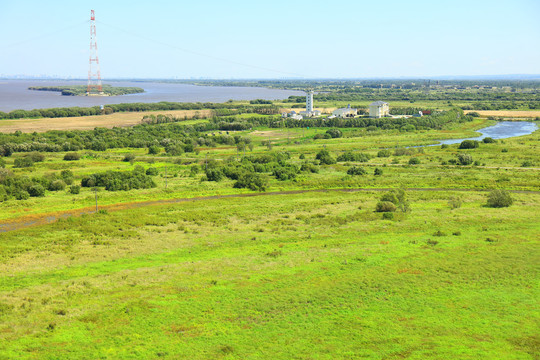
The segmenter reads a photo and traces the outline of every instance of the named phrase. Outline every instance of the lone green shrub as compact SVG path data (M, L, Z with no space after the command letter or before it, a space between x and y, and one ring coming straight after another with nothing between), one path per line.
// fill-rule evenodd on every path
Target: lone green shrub
M487 206L489 207L496 208L508 207L513 204L513 200L509 192L505 190L501 189L495 189L488 194L487 202Z
M42 185L38 184L34 184L28 188L28 190L27 194L29 194L29 196L36 197L43 197L45 194L45 189Z
M135 159L135 155L134 155L130 153L131 154L126 154L123 159L122 161L127 162L133 162Z
M63 160L68 161L75 161L80 160L81 157L79 153L73 152L69 153L66 153L64 156Z
M395 189L386 193L381 196L380 201L377 205L377 209L379 206L379 204L387 202L393 204L395 208L399 208L403 212L407 212L411 209L407 198L406 192L402 189ZM378 211L380 210L375 210Z
M48 188L51 191L57 191L64 190L66 186L66 183L62 180L55 180L51 182Z
M355 166L351 166L347 171L347 174L350 175L366 175L367 173L367 172L364 168Z
M26 155L26 157L29 157L34 162L43 162L45 159L45 155L41 153L37 152L32 152Z
M391 150L385 149L384 150L380 150L377 154L377 157L390 157L392 154Z
M190 172L189 176L192 177L194 177L199 173L200 169L199 165L195 164L192 164L190 168Z
M24 168L31 167L34 165L34 161L29 157L25 157L21 158L16 158L14 161L14 167L17 168Z
M354 153L350 151L348 151L338 156L337 159L338 162L352 161L363 162L367 162L370 160L370 156L368 154L362 153Z
M156 145L152 145L148 147L148 154L155 155L155 154L159 154L160 152L160 148Z
M479 146L479 142L475 140L465 140L461 142L458 148L461 149L471 149L478 148Z
M462 202L461 198L457 197L452 197L448 202L449 207L452 209L456 209L461 207L462 203Z
M419 158L417 157L412 157L413 158L410 158L408 163L410 164L408 165L417 165L421 163Z
M330 154L327 149L323 149L319 151L316 156L316 159L320 161L320 164L329 165L334 164L337 162L336 161Z
M376 212L395 212L397 208L396 207L394 204L394 203L387 201L381 201L377 203L376 208Z
M469 165L473 163L473 159L471 155L469 154L461 153L457 155L457 161L458 161L460 165Z
M158 175L158 169L156 168L151 167L147 169L145 173L150 176L154 176Z
M382 218L386 220L393 220L394 218L394 213L392 212L383 212L383 214Z
M217 181L215 182L222 180L224 176L222 171L218 168L208 168L206 171L206 176L208 181Z

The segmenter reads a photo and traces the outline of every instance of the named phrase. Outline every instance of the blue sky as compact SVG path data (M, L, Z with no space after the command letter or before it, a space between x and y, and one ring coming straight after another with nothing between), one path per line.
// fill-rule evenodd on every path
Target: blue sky
M313 78L402 77L464 75L540 74L540 0L403 1L289 0L255 1L251 0L201 1L50 1L0 0L0 75L53 75L85 78L88 72L90 9L96 10L98 46L102 76L106 78L198 78L273 78L296 77Z

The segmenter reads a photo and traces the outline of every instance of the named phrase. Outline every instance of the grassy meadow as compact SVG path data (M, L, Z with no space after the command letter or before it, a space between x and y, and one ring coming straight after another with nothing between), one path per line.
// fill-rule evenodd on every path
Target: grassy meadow
M158 206L68 218L45 226L3 234L0 288L0 356L6 358L83 358L155 358L350 359L359 358L383 359L463 358L533 359L537 355L538 343L537 283L540 194L516 194L512 211L484 207L485 193L409 192L412 212L396 214L394 220L384 220L373 210L380 192L330 192L213 200ZM460 195L464 205L451 210L448 200Z
M251 139L252 146L241 150L235 145L208 146L173 157L161 146L154 155L146 148L110 148L104 151L80 150L80 160L65 161L65 151L45 153L45 159L23 168L14 166L27 153L15 153L4 159L5 169L16 176L47 178L69 169L76 185L89 175L107 170L125 172L141 167L157 169L154 188L119 191L97 190L100 211L94 214L96 193L89 187L82 187L79 193L47 190L44 197L0 201L0 231L13 224L15 230L0 232L0 359L473 359L538 359L540 349L538 299L540 219L540 130L529 135L480 144L477 149L459 149L457 145L412 147L437 144L438 140L478 136L475 131L496 122L482 117L436 130L409 131L357 128L341 129L343 137L331 139L313 139L329 128L257 128L226 133ZM236 165L243 158L287 153L287 167L313 163L317 172L300 172L292 179L282 180L268 172L260 174L268 182L264 192L235 187L235 180L208 181L205 169L209 163ZM410 208L390 213L375 212L378 201L390 189L404 189ZM509 190L514 202L510 207L494 208L485 206L490 189ZM331 164L319 164L316 155L326 149L334 159L347 152L366 155L365 161L341 161ZM452 163L461 154L469 154L474 162L466 166ZM366 170L363 175L347 174L354 166ZM110 114L125 119L129 113ZM26 226L36 220L39 226Z

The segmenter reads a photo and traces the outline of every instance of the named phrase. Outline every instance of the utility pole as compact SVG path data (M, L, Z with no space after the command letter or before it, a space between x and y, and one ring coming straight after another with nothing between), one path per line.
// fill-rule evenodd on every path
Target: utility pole
M95 211L97 214L98 210L98 204L97 189L98 191L97 187L94 187L95 197Z

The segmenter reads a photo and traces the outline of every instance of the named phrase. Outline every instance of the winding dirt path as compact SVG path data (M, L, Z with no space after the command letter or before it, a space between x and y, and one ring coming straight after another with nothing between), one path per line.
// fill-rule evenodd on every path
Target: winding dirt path
M149 201L125 203L121 203L99 206L99 210L116 211L150 206L170 204L193 201L204 201L231 198L239 198L263 196L271 196L310 193L343 192L351 193L354 192L366 192L375 191L379 192L392 190L392 188L341 188L337 189L319 189L267 192L240 194L218 195L200 197L167 199ZM60 219L87 214L95 213L95 207L87 207L78 209L25 216L5 221L0 224L0 233L13 231L35 226L43 225L55 222ZM450 191L473 192L483 192L490 191L487 189L440 188L406 188L405 191ZM540 191L518 190L510 190L510 192L515 193L540 194Z

